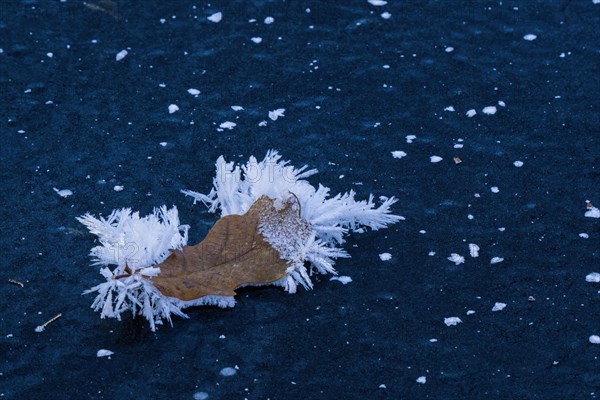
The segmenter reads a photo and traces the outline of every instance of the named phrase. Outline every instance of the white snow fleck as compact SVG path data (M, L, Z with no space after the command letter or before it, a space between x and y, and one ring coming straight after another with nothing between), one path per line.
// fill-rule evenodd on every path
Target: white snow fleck
M221 127L219 128L225 129L232 130L237 124L233 122L229 121L225 121L219 125Z
M412 143L417 137L414 135L407 135L406 138L406 142L408 143Z
M251 41L257 44L261 43L263 39L260 37L253 37L252 36Z
M178 105L172 104L168 106L169 115L170 114L172 114L178 111L179 109Z
M417 383L424 384L426 383L426 376L422 376L416 379L416 381Z
M382 253L378 255L382 261L387 261L391 259L392 257L393 256L389 253Z
M432 251L431 250L428 254L428 256L435 256L436 252Z
M187 90L188 93L195 96L199 95L201 93L200 90L193 88L191 88Z
M465 258L462 256L456 253L452 253L449 257L447 257L448 260L455 263L455 265L459 265L465 262Z
M470 255L471 257L475 257L474 258L479 256L479 252L480 248L477 244L470 243L469 245Z
M536 39L537 37L536 35L532 34L528 34L524 36L523 35L523 39L528 41L532 41Z
M496 186L492 186L494 187L490 187L492 188L490 189L492 193L499 193L499 188Z
M590 238L588 237L590 236L586 233L581 233L580 232L579 237L586 239Z
M35 328L35 332L40 333L44 331L45 330L45 326L44 325L40 325Z
M388 12L383 12L381 15L382 18L387 20L391 18L392 14Z
M124 190L124 186L119 185L115 185L113 188L113 190L119 192Z
M471 109L466 112L467 117L471 118L472 117L476 115L477 113L475 109Z
M590 343L595 344L600 344L600 336L596 335L591 335L589 338Z
M518 161L518 160L514 162L513 165L518 168L522 167L525 164L521 161Z
M494 106L487 106L483 108L482 112L485 114L489 115L493 115L497 112L497 108Z
M381 0L368 0L369 3L374 6L385 6L387 3L387 1Z
M265 24L272 24L274 22L274 18L270 16L269 16L265 18L264 21Z
M495 264L500 263L504 261L504 258L498 257L494 257L490 260L490 264Z
M269 111L268 115L271 120L275 121L280 117L286 116L284 114L285 110L284 108L280 108L272 111Z
M468 310L466 313L466 315L472 315L476 313L474 310Z
M438 342L438 339L434 338L431 338L429 341L432 343Z
M449 318L444 318L444 323L448 326L455 326L459 323L462 323L462 320L458 317L447 317Z
M258 124L258 126L263 127L267 126L268 122L267 124L267 121L264 120L262 121Z
M458 149L463 148L464 146L464 144L460 143L456 143L458 144L454 144L453 148Z
M502 107L505 107L506 106L505 102L500 100L499 102L498 100L498 105Z
M209 398L209 397L208 393L204 392L196 392L195 394L194 392L193 399L196 400L205 400Z
M117 60L115 61L120 61L124 59L128 54L127 50L121 50L121 51L117 53L115 59Z
M590 206L592 207L588 207L588 211L586 211L585 216L585 217L596 218L600 218L600 209L596 208L598 207Z
M235 111L240 111L244 110L244 108L240 106L234 105L235 106L231 106L231 109Z
M474 218L475 217L471 214L468 214L467 217L469 220L473 220Z
M433 163L437 163L443 160L443 158L439 156L433 155L435 156L430 156L430 162Z
M381 389L386 389L387 388L385 384L380 384L379 387Z
M593 4L600 4L600 0L592 0Z
M492 310L494 312L503 310L507 305L504 303L496 302L493 307Z
M217 12L206 18L208 20L214 23L219 23L222 19L222 12Z
M220 375L227 377L229 377L235 375L237 372L238 371L234 368L230 367L226 367L222 369L221 368Z
M450 46L445 48L445 52L449 53L454 51L454 48Z
M53 53L52 52L49 52L45 55L48 56L46 57L53 58Z
M352 282L352 278L348 276L335 276L330 278L330 281L338 281L345 285L351 282Z
M168 143L166 142L160 142L159 144L161 145L159 146L166 147Z
M455 112L455 110L453 106L449 106L445 108L444 111Z
M99 351L98 349L96 356L99 357L105 357L110 356L114 354L114 352L106 349L100 349Z
M408 155L403 151L392 151L391 153L394 158L396 158L400 159Z
M64 198L65 198L72 195L73 193L72 191L68 189L64 189L60 190L56 188L53 188L54 191L60 196Z
M596 272L592 272L586 276L586 281L589 282L596 283L600 283L600 273Z

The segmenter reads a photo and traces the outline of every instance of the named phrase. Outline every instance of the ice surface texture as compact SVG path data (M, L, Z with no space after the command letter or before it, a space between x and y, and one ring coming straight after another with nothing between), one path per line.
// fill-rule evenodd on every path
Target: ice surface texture
M273 199L276 208L291 200L295 202L300 216L306 223L303 229L294 229L295 225L273 220L273 215L261 216L260 232L288 264L285 277L273 284L293 294L301 284L305 289L312 289L311 274L337 274L334 268L335 259L350 256L342 247L345 235L362 227L378 230L398 221L403 217L391 214L390 208L397 200L393 197L380 197L381 204L376 206L372 194L368 200L356 201L353 191L329 197L329 188L322 186L314 187L305 179L317 173L315 169L293 167L272 149L260 163L252 156L244 166L226 162L222 155L217 161L212 190L207 195L188 190L182 192L207 205L210 212L220 212L220 216L246 213L258 198L264 195ZM181 310L186 307L206 304L227 307L235 305L234 297L207 296L191 301L184 301L162 295L152 284L152 278L160 273L160 269L153 266L165 260L173 249L180 249L187 244L188 225L180 225L176 207L168 210L164 206L143 218L129 209L116 210L106 219L93 217L89 213L77 219L98 237L101 244L90 251L95 264L104 266L100 271L107 281L86 291L98 293L92 307L101 313L101 317L120 318L122 313L129 310L135 315L142 315L149 321L152 331L164 320L171 322L171 314L186 316Z

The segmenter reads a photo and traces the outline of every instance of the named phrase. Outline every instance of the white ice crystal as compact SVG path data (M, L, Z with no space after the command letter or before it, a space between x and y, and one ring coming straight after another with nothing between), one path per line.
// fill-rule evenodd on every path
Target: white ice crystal
M306 166L296 168L281 160L281 156L275 151L269 151L264 159L259 162L254 156L244 165L237 165L233 162L226 162L222 155L216 162L216 175L213 181L213 188L207 195L188 190L182 192L207 205L210 212L220 211L220 217L232 214L244 215L259 197L265 196L280 202L285 202L292 198L298 202L300 217L310 225L310 233L290 232L284 236L276 229L270 231L268 227L261 227L261 232L269 243L287 260L289 265L286 276L273 284L283 287L292 294L300 284L309 290L313 285L309 276L313 273L335 273L334 258L350 257L340 246L345 242L344 236L351 231L357 231L363 226L377 230L404 218L390 214L390 208L397 200L393 197L380 197L382 202L377 208L371 195L368 200L356 201L353 191L329 197L329 188L322 186L315 187L304 179L317 173L316 169L310 169ZM310 271L304 266L305 262L310 262Z
M160 293L145 277L154 277L161 271L153 266L165 260L170 253L170 249L180 249L187 244L188 225L179 225L178 211L175 207L169 210L164 206L145 217L140 217L138 212L133 213L127 208L113 211L106 219L101 217L97 218L87 213L77 219L99 238L100 245L93 248L90 253L95 265L105 266L99 271L107 281L87 290L84 294L98 292L91 308L101 312L101 318L107 317L120 319L121 313L131 310L134 316L140 314L149 320L152 330L163 319L170 321L170 314L184 315L181 311L180 301L171 301ZM112 270L107 266L115 266Z

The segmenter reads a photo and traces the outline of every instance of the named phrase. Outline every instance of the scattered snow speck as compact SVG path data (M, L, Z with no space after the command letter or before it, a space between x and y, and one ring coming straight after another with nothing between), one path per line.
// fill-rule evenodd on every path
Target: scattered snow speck
M469 246L470 256L473 257L478 257L480 248L477 244L470 243Z
M234 368L230 367L226 367L222 369L221 368L220 375L227 377L235 375L237 372L238 371Z
M200 90L193 88L191 88L187 90L188 93L195 96L199 95L201 93Z
M236 111L240 111L244 110L244 108L240 106L234 105L235 106L231 106L232 110Z
M390 14L392 13L387 12L383 12L381 15L382 18L388 20L386 19L390 19L392 15Z
M214 23L219 23L222 19L222 12L217 12L207 17L207 21L208 20Z
M227 121L225 122L224 122L219 125L221 127L219 128L225 129L232 130L237 124L233 122Z
M445 48L445 52L449 53L454 51L454 48L450 46Z
M459 265L465 262L465 258L462 256L456 253L452 253L449 257L447 257L448 260L455 263L455 265Z
M52 52L49 52L45 55L48 56L46 57L53 58L53 53Z
M523 35L523 39L528 41L532 41L536 39L537 37L536 35L532 34L528 34L524 36Z
M589 338L590 343L595 344L600 344L600 336L596 335L591 335Z
M260 37L253 37L252 36L251 41L257 44L261 43L263 39Z
M468 310L466 313L466 315L472 315L476 313L474 310Z
M374 6L383 6L387 4L387 1L381 0L368 0L369 3Z
M431 250L428 254L428 256L435 256L436 252L432 251Z
M484 114L491 115L495 114L497 112L497 108L494 106L485 106L482 111Z
M398 158L399 159L404 157L408 154L403 151L392 151L391 153L394 158Z
M588 237L590 236L586 233L581 233L580 232L579 237L586 239L590 238Z
M414 135L407 135L406 138L406 142L408 143L412 143L417 137Z
M593 4L600 4L600 0L592 0Z
M453 106L449 106L445 108L444 111L455 112L455 110Z
M495 264L500 263L504 261L504 258L498 257L494 257L490 260L490 264Z
M387 389L386 385L384 384L380 384L378 388L383 389Z
M269 111L268 115L271 120L275 121L280 117L286 116L284 114L285 110L284 108L280 108L272 111Z
M585 217L596 218L600 218L600 209L599 209L596 207L590 206L592 207L588 207L588 211L586 211L585 216Z
M432 343L434 343L438 341L439 340L435 338L431 338L429 341Z
M209 398L209 397L208 393L204 392L196 392L195 394L194 392L193 399L196 400L205 400Z
M494 187L490 187L492 188L490 189L492 193L499 193L499 188L495 186Z
M124 59L128 54L129 53L125 50L121 50L121 51L117 53L115 57L116 61L120 61Z
M500 100L499 102L498 100L498 105L502 107L505 107L506 106L505 102Z
M348 276L335 276L331 278L330 277L330 281L338 281L345 285L351 282L352 282L352 278Z
M496 302L493 307L492 310L494 312L503 310L507 305L504 303Z
M512 164L516 167L519 168L523 166L525 164L521 161L516 161Z
M589 282L596 283L600 283L600 273L596 272L592 272L586 276L586 281Z
M178 105L172 104L168 106L169 115L170 114L172 114L178 111L179 109Z
M472 117L476 115L477 114L476 110L472 109L471 109L466 112L467 117L471 118Z
M60 196L64 198L65 198L72 195L73 193L72 191L68 189L64 189L60 190L56 188L53 188L54 191Z
M274 18L270 16L269 16L265 18L264 21L265 24L272 24L274 22Z
M417 383L424 384L426 383L426 377L424 376L422 376L416 379L416 381Z
M433 163L437 163L443 160L443 158L439 156L433 155L435 156L430 156L430 162Z
M98 349L96 356L99 357L105 357L110 356L114 354L115 353L111 351L106 349L100 349L99 351Z
M124 186L116 185L113 188L113 190L119 192L124 190Z
M462 323L462 321L460 318L456 317L447 317L449 318L444 318L444 323L448 326L455 326L459 323Z
M262 121L257 125L261 127L267 126L267 121L263 121L265 120Z
M387 261L391 259L392 257L393 256L389 253L382 253L378 255L382 261Z
M160 142L159 144L161 145L159 146L166 147L168 143L166 142Z

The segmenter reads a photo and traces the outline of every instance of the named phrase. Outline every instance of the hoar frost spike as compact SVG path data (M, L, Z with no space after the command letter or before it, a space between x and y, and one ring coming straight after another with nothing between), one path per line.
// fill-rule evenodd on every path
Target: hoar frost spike
M203 241L194 246L187 246L188 225L180 225L177 208L168 209L163 206L144 218L128 209L114 210L107 219L87 214L77 219L99 238L100 245L93 248L90 254L106 281L85 292L97 294L92 306L101 316L120 319L124 311L147 318L153 331L164 319L171 323L171 314L187 317L182 310L189 306L208 305L231 307L235 305L235 289L245 286L276 285L291 293L296 292L298 285L311 290L313 274L337 274L334 268L335 259L350 256L342 247L348 233L366 226L376 231L404 218L390 213L390 207L396 202L395 198L380 197L381 204L376 205L372 196L367 200L356 201L352 191L330 197L328 188L321 185L314 187L306 179L318 171L306 167L296 168L274 151L269 151L261 162L252 156L244 166L226 162L222 155L217 161L212 190L207 194L186 190L182 192L207 205L210 212L220 213L220 218Z

